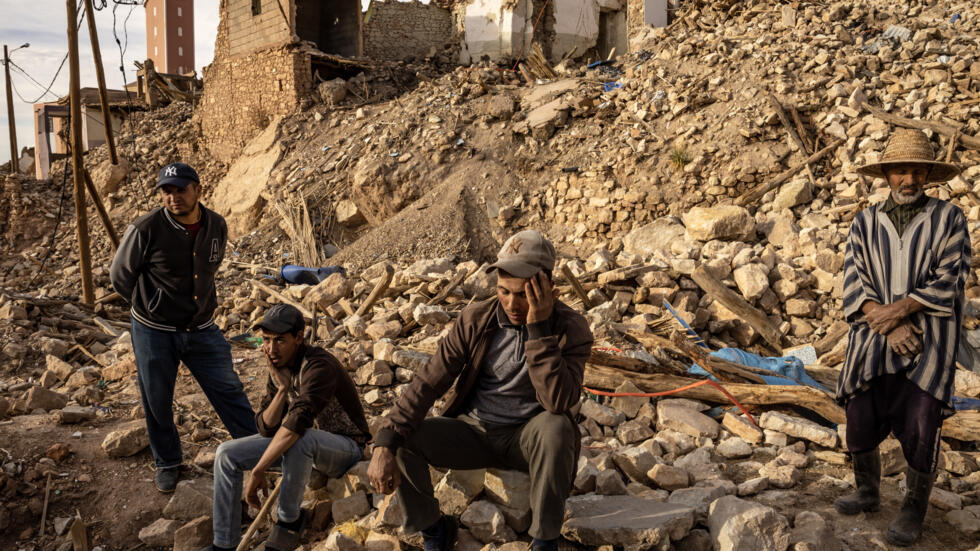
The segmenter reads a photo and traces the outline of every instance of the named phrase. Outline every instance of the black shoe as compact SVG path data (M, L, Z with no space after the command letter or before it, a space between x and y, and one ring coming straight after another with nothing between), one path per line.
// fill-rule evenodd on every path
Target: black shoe
M909 467L907 471L906 482L906 494L903 506L898 516L890 525L886 534L886 539L892 544L904 547L916 542L921 536L922 528L935 478L935 473L923 473Z
M423 538L425 551L451 551L455 544L458 528L456 522L453 518L443 515L438 521L428 528L421 531Z
M162 493L168 494L174 492L179 478L179 467L172 467L174 468L157 469L155 477L156 488Z
M837 499L834 504L835 509L841 514L848 515L855 515L861 512L874 512L880 509L880 496L879 492L881 475L881 468L879 454L877 448L871 451L852 454L853 465L855 476L855 483L857 491L849 495Z

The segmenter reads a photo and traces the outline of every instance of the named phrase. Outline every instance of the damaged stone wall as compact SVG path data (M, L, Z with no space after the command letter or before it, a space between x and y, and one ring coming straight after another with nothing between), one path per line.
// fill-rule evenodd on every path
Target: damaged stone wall
M440 49L448 42L452 40L455 33L452 15L448 9L431 4L423 4L417 1L403 2L397 0L373 1L368 10L363 29L364 52L367 57L375 59L404 60L411 58L422 59L429 56L433 48Z
M251 138L268 125L274 117L292 113L313 90L310 56L297 50L296 46L286 45L262 49L244 55L230 56L230 42L233 14L225 13L219 26L214 61L204 69L205 93L194 115L201 127L203 144L220 162L229 163L235 159ZM275 15L282 19L276 8Z

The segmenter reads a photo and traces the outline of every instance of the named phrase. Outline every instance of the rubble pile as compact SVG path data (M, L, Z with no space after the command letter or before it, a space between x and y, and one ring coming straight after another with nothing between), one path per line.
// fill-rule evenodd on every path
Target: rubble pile
M438 74L420 71L411 90L389 75L324 82L308 109L269 124L228 167L207 155L187 104L138 114L119 141L125 167L112 169L102 147L85 158L118 230L157 203L148 193L160 167L176 158L196 166L206 186L206 206L243 203L225 214L237 229L218 276L217 323L236 346L234 360L254 404L264 388L265 366L249 328L273 303L288 302L317 317L311 339L337 355L359 386L372 428L409 383L465 304L493 296L495 283L484 269L505 237L522 229L537 228L554 240L562 257L555 276L563 300L586 315L597 341L585 384L605 391L646 392L656 377L699 378L686 370L697 359L678 334L682 320L712 349L733 347L771 357L809 344L816 358L806 371L832 393L847 341L841 306L842 267L848 226L858 210L885 199L888 189L857 175L853 167L875 161L894 128L922 118L937 150L964 165L963 175L928 192L962 207L972 233L980 222L980 106L979 9L971 2L690 2L672 25L633 38L631 53L591 68L566 60L555 68L558 78L526 84L519 74L483 63ZM853 483L843 437L846 426L814 423L813 412L838 423L832 399L814 389L812 401L748 406L750 417L723 399L583 396L580 408L582 451L563 536L585 548L673 549L875 549L889 515L840 518L830 504ZM111 246L90 209L97 306L77 305L80 284L70 193L53 241L64 160L52 167L54 182L4 180L0 315L0 435L47 426L33 447L13 437L0 458L0 529L39 550L68 532L76 512L56 497L45 537L37 533L48 472L77 505L122 480L136 493L153 491L125 304L108 296ZM99 529L101 541L196 550L210 539L209 471L215 448L227 435L196 385L182 376L177 393L178 426L195 471L168 502L141 501L124 513L98 509L86 514L130 515ZM366 481L367 457L342 478L312 485L305 504L313 512L309 550L396 549L419 542L397 530L402 512L397 500L374 494ZM520 549L529 520L526 474L494 470L432 472L442 507L462 521L460 549ZM947 422L923 549L972 549L980 534L980 454L976 446L976 418L958 414ZM346 268L313 286L278 282L279 267L301 257L279 208L293 202L308 207L324 262ZM883 447L885 505L897 504L904 479L901 448L891 439ZM980 286L974 273L967 283L966 344L980 348ZM980 375L960 369L956 378L956 396L980 398ZM67 455L58 445L57 429L79 435Z

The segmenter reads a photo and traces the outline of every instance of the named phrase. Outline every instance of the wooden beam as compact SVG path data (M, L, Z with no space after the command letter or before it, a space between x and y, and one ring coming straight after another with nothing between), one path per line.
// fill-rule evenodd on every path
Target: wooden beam
M288 304L298 309L305 318L312 321L313 319L313 313L302 304L286 296L269 286L257 280L250 281L253 285L269 295L274 297L286 304Z
M782 354L781 334L764 313L754 307L745 300L740 293L730 289L711 275L703 266L699 266L694 272L691 277L705 292L758 331L763 338L778 354Z
M99 193L93 182L88 170L84 168L83 173L86 187L91 197L101 222L108 235L113 251L117 250L119 245L119 239L114 229L108 214L104 206Z
M107 91L98 36L94 17L93 0L84 0L87 23L95 65L100 102L102 111L105 135L111 163L115 165L119 164L114 138L111 117L107 95Z
M812 410L833 423L846 423L845 411L825 394L814 388L803 386L746 384L738 383L719 383L743 405L774 405L797 406ZM625 381L629 380L644 392L662 392L674 390L699 381L699 379L663 374L648 374L623 371L608 367L586 364L584 386L612 391ZM675 397L688 398L721 404L732 404L728 397L711 385L703 385L671 395Z
M365 301L360 305L355 313L356 315L363 316L369 312L377 301L387 290L393 278L394 270L392 266L386 263L384 267L384 273L379 280Z
M561 267L561 271L564 277L570 284L575 293L576 293L582 302L584 310L589 311L593 306L587 293L578 279L571 271L567 264L566 264Z
M936 121L915 119L907 118L889 113L883 109L871 105L866 102L863 105L871 114L883 121L900 127L924 130L931 130L947 137L951 138L961 130L957 127ZM975 150L980 150L980 137L963 134L959 134L959 144Z
M744 206L760 199L769 191L777 188L794 176L798 172L804 168L818 161L831 152L837 149L843 142L843 140L837 139L829 145L813 154L801 163L791 168L784 172L773 181L759 185L740 196L735 202L739 205Z
M85 207L84 166L82 158L83 152L81 102L77 27L77 11L75 0L66 0L67 6L70 88L70 111L71 151L73 174L77 237L79 249L79 265L82 284L82 302L91 307L94 303L94 288L92 272L87 211Z

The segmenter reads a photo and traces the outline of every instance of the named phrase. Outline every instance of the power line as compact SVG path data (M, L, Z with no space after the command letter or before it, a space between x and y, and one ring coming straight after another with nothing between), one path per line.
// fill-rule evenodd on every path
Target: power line
M18 92L17 94L21 101L31 104L37 103L46 96L54 85L68 58L68 53L66 53L54 75L47 87L43 85L34 78L10 59L6 60L9 64L17 69L45 91L33 101L28 101ZM79 13L78 20L76 26L79 30L85 17L83 1L79 1L77 9Z

